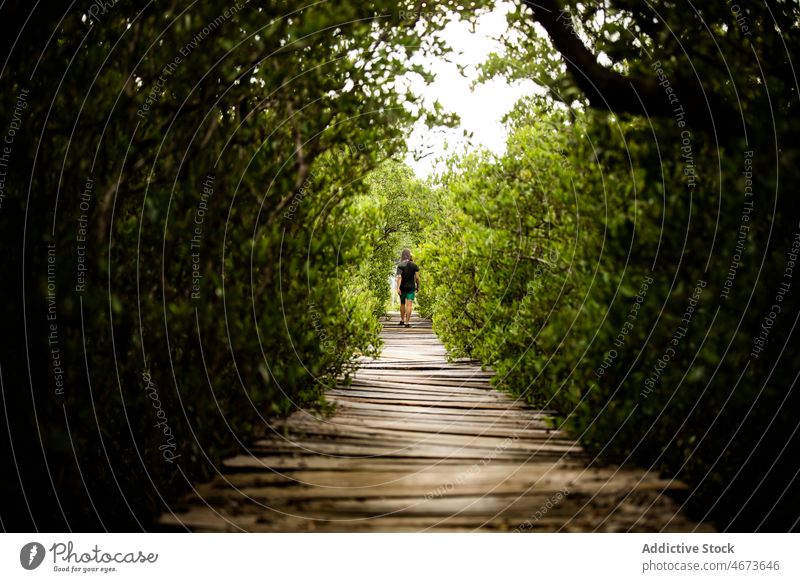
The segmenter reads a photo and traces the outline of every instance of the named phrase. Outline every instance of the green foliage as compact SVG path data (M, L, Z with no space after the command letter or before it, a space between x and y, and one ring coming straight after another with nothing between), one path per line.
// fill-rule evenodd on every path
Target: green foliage
M365 179L367 191L355 204L357 213L354 218L360 228L366 228L368 235L368 250L363 256L358 275L358 279L370 299L375 315L384 315L390 299L389 277L395 275L395 265L403 247L416 247L430 196L428 187L418 180L409 167L399 162L390 160L375 170Z
M443 178L439 194L447 208L424 233L421 257L431 273L430 291L435 326L454 356L473 357L494 367L502 386L545 407L554 396L539 380L548 356L559 348L559 336L552 321L576 310L584 301L596 268L596 249L604 228L597 220L603 202L587 191L593 177L591 152L580 139L583 127L571 125L564 114L548 113L532 104L525 112L521 108L516 115L529 119L511 134L506 153L498 159L484 153L467 156L453 173Z
M18 128L4 171L0 229L9 242L0 277L11 300L3 303L2 387L8 418L17 460L24 459L17 486L37 499L32 515L21 502L2 515L4 527L59 530L142 529L192 483L214 474L220 459L257 433L267 417L319 405L322 391L351 370L355 358L379 348L377 315L384 311L393 259L404 245L416 249L423 279L419 303L455 357L474 357L498 370L497 384L539 406L553 408L593 454L662 470L693 485L689 507L733 530L797 528L797 469L798 349L793 336L798 304L794 265L800 215L792 188L800 178L796 74L790 57L800 52L797 5L785 1L747 5L741 22L727 2L682 9L628 1L564 2L580 39L615 72L656 83L655 61L678 89L699 85L713 101L712 127L695 119L630 117L592 110L550 41L537 33L526 8L512 14L507 53L493 56L483 69L485 77L532 78L551 90L547 99L522 101L507 118L511 133L505 155L477 152L451 163L451 170L430 189L394 160L415 120L453 122L436 104L426 112L393 81L410 70L429 80L430 72L408 60L417 51L441 54L444 42L435 36L455 11L471 19L486 2L397 3L333 1L304 6L290 2L154 6L121 0L100 14L74 9L63 14L17 1L4 4L5 67L0 118Z
M653 65L657 60L675 87L698 82L715 100L719 134L709 129L705 121L679 115L646 119L591 110L548 39L536 34L526 9L511 18L519 34L508 34L510 53L492 56L484 74L537 79L551 89L550 103L522 102L507 120L513 131L504 157L466 159L441 185L452 214L423 236L430 241L424 256L441 300L434 303L433 318L453 353L477 357L498 370L498 384L540 406L553 407L591 453L613 461L656 468L693 486L686 505L699 518L713 518L722 529L784 531L797 528L798 462L785 454L799 443L792 412L800 403L795 384L800 360L793 332L799 302L793 270L800 237L798 204L791 188L797 181L797 87L788 56L798 53L797 7L786 3L766 3L742 9L752 34L747 35L728 4L719 3L692 10L661 10L656 21L648 4L608 2L600 15L595 4L565 2L587 47L610 58L613 71L657 80ZM539 272L520 258L526 248L524 230L530 222L548 224L547 242L559 255ZM547 161L562 154L566 157L564 171ZM574 199L568 200L565 178L574 186Z
M19 486L38 499L34 515L3 515L4 525L54 530L141 529L192 483L213 475L220 460L260 432L267 417L318 404L322 390L351 369L355 358L378 348L375 290L361 286L358 267L373 250L371 228L348 203L369 192L361 179L388 157L401 151L409 127L420 118L443 121L429 111L408 107L391 80L413 69L408 59L423 46L421 38L440 28L455 3L443 2L425 18L405 16L393 2L328 2L307 6L290 2L146 6L122 0L100 11L37 12L28 20L29 4L11 2L3 24L21 27L4 37L16 40L2 81L5 96L30 92L4 187L16 195L4 199L0 223L5 238L26 251L2 265L10 296L27 300L4 305L5 333L2 368L5 385L19 386L7 406L24 412L13 420L17 456L32 459ZM0 117L10 121L15 103L5 98ZM52 280L48 281L48 244L54 244ZM424 43L424 49L440 54L442 42ZM471 16L476 4L462 1L461 13ZM58 347L58 378L50 348Z
M589 451L611 461L657 468L696 487L688 504L698 517L710 516L724 526L751 529L763 520L768 528L790 529L794 513L768 513L773 503L791 483L794 464L783 470L776 464L775 451L794 438L787 404L797 398L781 381L796 375L795 343L790 336L798 300L784 285L793 240L799 240L796 220L749 207L742 170L750 154L724 155L720 175L703 172L687 180L685 157L663 157L664 151L679 151L686 143L668 120L620 122L592 111L566 119L562 111L522 102L512 116L513 131L504 156L468 155L441 183L437 194L447 208L423 233L421 260L426 266L434 325L453 356L475 358L497 370L496 384L535 405L560 412L560 422L578 436ZM717 151L696 134L690 144L696 165L707 169ZM774 353L758 351L765 324ZM768 497L743 504L760 487ZM782 234L775 245L768 244L771 229ZM659 141L653 144L650 122L657 126ZM734 268L733 284L725 283Z

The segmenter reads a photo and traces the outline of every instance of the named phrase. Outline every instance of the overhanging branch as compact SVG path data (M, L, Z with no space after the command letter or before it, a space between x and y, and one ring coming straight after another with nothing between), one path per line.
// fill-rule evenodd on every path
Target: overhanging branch
M621 74L600 64L595 54L591 52L575 32L571 14L561 6L558 0L523 0L523 4L531 9L535 20L545 29L553 44L563 57L567 68L577 86L584 94L593 108L614 112L650 116L672 116L679 105L686 111L686 122L695 126L710 128L714 126L712 115L718 115L728 109L717 96L706 92L698 81L684 78L668 78L668 84L673 93L667 93L666 85L662 86L655 70L651 76L629 76ZM717 125L716 131L722 129Z

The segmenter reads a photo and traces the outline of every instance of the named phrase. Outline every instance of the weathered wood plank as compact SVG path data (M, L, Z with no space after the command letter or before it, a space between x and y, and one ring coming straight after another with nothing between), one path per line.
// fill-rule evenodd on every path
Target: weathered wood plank
M557 444L533 443L524 448L520 447L508 448L499 453L492 448L475 446L464 447L426 444L398 438L392 441L377 442L369 438L338 437L336 441L310 438L299 442L280 441L276 439L258 441L250 448L253 453L281 452L294 453L301 451L311 454L368 458L373 457L419 457L433 459L445 458L462 459L514 459L522 462L545 457L558 458L568 453L580 454L580 447L574 443L561 445Z
M461 416L468 413L473 415L482 414L492 417L517 418L526 418L524 408L520 406L515 408L498 405L491 406L487 405L450 403L438 405L434 403L428 406L413 405L400 400L394 401L382 401L378 402L365 399L348 398L344 396L332 396L328 400L349 409L379 410L423 414L445 414L453 416Z
M316 431L323 431L329 434L338 434L343 431L352 431L356 434L365 429L370 429L368 434L386 434L407 433L423 435L445 435L449 434L512 438L567 438L564 433L542 426L527 426L522 424L505 427L465 423L420 422L413 420L403 420L397 421L385 420L383 416L376 417L381 420L359 418L343 418L339 416L325 424L310 421L293 423L291 425L277 424L273 426L280 433L285 426L299 432Z
M449 407L466 405L470 408L474 403L498 404L504 409L510 406L524 407L524 405L516 403L495 394L464 394L458 391L422 393L401 389L394 391L366 390L360 390L356 388L338 388L329 391L327 395L345 398L349 398L367 401L389 401L402 404L409 403L416 404L427 402L438 404L446 403Z
M552 427L552 411L536 410L491 387L492 372L465 358L450 363L429 322L416 319L414 328L400 328L396 316L383 327L384 349L379 359L364 359L349 385L330 390L328 398L336 410L328 419L301 410L286 419L273 421L247 451L222 463L220 476L202 485L159 521L165 530L278 532L285 531L705 531L711 529L682 515L668 494L684 488L681 483L663 479L654 472L616 467L587 467L587 455L568 435Z

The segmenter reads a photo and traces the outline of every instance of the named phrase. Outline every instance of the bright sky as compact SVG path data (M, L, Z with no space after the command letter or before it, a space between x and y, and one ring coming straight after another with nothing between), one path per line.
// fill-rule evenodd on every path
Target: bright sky
M416 77L410 82L414 92L425 96L426 101L438 99L446 111L457 113L461 119L461 126L454 128L435 128L431 130L420 124L412 133L408 141L411 152L406 160L418 176L424 178L440 169L442 164L437 164L437 159L445 157L448 152L460 151L467 147L483 146L496 153L502 153L505 149L506 132L501 119L520 97L537 91L537 86L531 81L510 83L498 78L470 90L470 84L478 75L478 66L493 52L502 52L502 45L494 39L507 30L506 13L512 8L509 3L499 3L496 9L480 18L473 33L470 24L463 22L452 22L445 27L442 36L453 49L450 62L440 59L429 59L424 63L436 77L434 83L426 87L423 81ZM430 154L418 161L414 160L413 151ZM468 66L463 77L455 63ZM472 139L464 136L464 130L473 133Z

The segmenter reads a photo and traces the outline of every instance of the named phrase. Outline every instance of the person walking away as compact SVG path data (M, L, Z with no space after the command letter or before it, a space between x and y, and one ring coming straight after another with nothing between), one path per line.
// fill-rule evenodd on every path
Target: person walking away
M401 260L397 265L396 279L398 291L400 298L400 320L399 325L405 325L405 327L410 327L410 321L415 295L419 288L419 268L411 259L411 253L409 249L403 249L401 256Z

